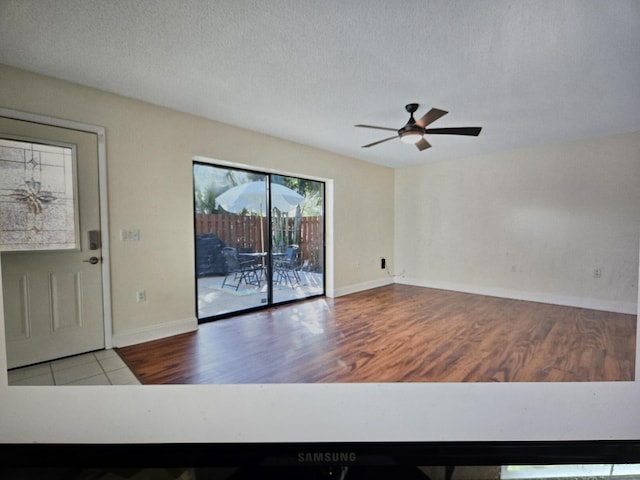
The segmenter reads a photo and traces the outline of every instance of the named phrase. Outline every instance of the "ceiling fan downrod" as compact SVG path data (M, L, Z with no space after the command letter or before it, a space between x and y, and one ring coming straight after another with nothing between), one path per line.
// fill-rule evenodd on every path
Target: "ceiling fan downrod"
M409 125L413 125L415 124L415 120L413 115L417 110L419 108L419 104L415 103L410 103L412 104L407 104L405 107L406 111L410 114L410 118L408 122L407 121L407 126Z

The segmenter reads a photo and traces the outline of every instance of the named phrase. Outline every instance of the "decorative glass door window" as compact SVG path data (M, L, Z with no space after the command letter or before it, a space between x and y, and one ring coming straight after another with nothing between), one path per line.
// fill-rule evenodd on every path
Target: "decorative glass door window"
M70 250L78 248L77 204L75 182L75 151L73 147L52 145L12 139L0 138L0 251Z

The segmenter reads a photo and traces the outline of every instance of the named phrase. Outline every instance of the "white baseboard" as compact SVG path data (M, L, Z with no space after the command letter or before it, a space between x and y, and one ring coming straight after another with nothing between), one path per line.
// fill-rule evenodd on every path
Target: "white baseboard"
M338 297L383 286L389 285L394 283L393 278L390 277L377 280L370 281L348 286L347 287L335 288L333 294L334 297Z
M617 301L589 298L558 295L541 292L532 292L492 287L488 287L450 282L436 281L414 278L397 278L394 283L417 286L484 295L495 297L529 301L604 311L636 315L638 311L638 304L631 302Z
M455 291L504 298L583 308L636 315L638 311L637 303L557 295L539 292L527 292L515 290L421 279L415 278L402 278L396 277L395 281L390 277L361 283L334 289L333 297L338 297L396 283L400 284ZM162 324L140 328L112 336L112 346L117 348L146 342L198 330L198 323L196 317L191 317Z
M113 347L121 347L138 344L171 336L198 330L198 323L196 317L191 317L170 322L158 325L149 326L119 334L112 335L112 343Z

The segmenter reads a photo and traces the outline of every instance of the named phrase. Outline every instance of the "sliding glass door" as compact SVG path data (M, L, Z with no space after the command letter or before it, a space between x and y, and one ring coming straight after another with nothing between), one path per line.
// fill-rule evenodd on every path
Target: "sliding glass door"
M280 175L271 175L271 247L273 298L273 303L279 303L301 298L324 294L324 186L322 182ZM277 200L281 192L287 193L285 189L296 192L301 197L288 204Z
M324 183L300 178L269 174L196 162L193 168L194 181L195 257L197 295L197 313L199 321L207 321L240 312L324 294Z

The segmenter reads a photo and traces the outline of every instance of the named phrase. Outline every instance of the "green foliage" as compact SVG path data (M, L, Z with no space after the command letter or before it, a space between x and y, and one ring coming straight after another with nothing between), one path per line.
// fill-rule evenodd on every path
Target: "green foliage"
M301 233L302 217L323 215L323 208L324 196L323 185L321 182L305 179L276 175L272 175L272 182L290 188L303 196L304 200L300 205L296 207L295 214L291 218L288 212L282 212L275 208L272 210L272 241L276 251L284 251L287 245L300 243Z
M217 195L212 188L207 188L203 190L195 190L195 204L197 213L201 213L208 214L216 212L215 200Z
M281 184L295 191L303 196L304 200L299 208L301 216L317 216L323 214L323 204L324 200L323 183L316 181L307 179L275 175L271 177L273 183Z

